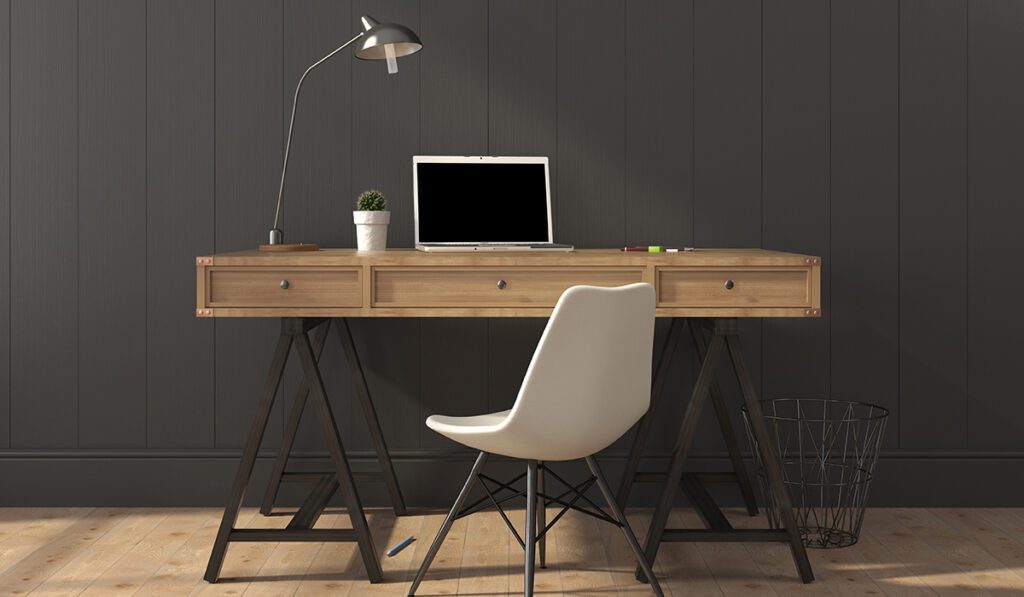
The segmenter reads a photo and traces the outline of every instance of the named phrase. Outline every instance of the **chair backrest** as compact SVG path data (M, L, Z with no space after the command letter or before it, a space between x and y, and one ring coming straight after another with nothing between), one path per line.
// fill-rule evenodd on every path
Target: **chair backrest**
M600 451L622 436L649 409L651 386L652 352L655 316L655 291L649 283L639 283L615 288L572 286L562 294L543 333L528 369L518 397L503 426L521 442L533 442L539 460L567 460L585 457Z

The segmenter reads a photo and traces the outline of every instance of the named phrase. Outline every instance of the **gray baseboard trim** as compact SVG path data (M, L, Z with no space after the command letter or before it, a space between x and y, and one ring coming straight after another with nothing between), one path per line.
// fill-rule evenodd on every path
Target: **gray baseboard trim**
M240 450L0 450L0 506L217 506L222 504L235 473ZM883 453L869 502L873 506L992 507L1024 506L1024 453L958 452L897 452ZM453 498L469 469L474 453L419 450L394 450L393 457L407 503L415 507L444 508ZM261 452L245 503L255 506L267 481L274 452ZM689 471L726 470L728 461L723 453L698 453L691 457ZM330 464L323 453L295 453L293 470L327 470ZM610 450L599 458L610 480L618 480L626 454L620 450ZM383 507L389 503L382 485L368 481L359 487L366 505ZM631 505L653 506L658 487L647 484L636 488ZM372 470L375 462L371 451L354 451L349 453L355 470ZM494 458L488 469L495 475L518 473L518 463ZM730 486L711 486L724 505L739 505L739 494ZM281 504L294 505L302 500L302 486L294 485L282 489ZM668 453L653 452L643 465L644 470L665 470ZM569 480L584 478L583 463L565 463L560 466Z

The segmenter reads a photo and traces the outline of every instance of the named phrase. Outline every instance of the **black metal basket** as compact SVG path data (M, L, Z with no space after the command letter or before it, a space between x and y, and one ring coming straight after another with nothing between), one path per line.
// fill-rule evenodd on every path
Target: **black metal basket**
M769 435L774 439L773 450L779 457L783 479L791 500L804 543L807 547L820 548L846 547L856 543L861 529L867 497L877 461L889 411L882 407L866 403L827 399L774 399L760 401ZM760 488L771 528L782 528L777 502L769 490L757 443L750 426L749 414L745 405L742 410L747 434L753 450Z

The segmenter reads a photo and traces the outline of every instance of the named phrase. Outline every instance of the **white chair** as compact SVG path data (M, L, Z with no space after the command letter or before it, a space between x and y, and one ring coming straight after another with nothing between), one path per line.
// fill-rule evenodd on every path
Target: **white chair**
M655 314L655 293L651 284L642 283L614 288L578 286L566 289L556 305L532 359L512 410L470 417L429 416L426 423L431 429L457 442L480 451L467 481L439 530L408 593L414 596L455 519L475 511L489 497L525 550L525 596L533 596L535 544L540 541L541 567L545 566L545 532L571 507L621 527L638 563L658 597L663 595L655 576L610 489L593 455L613 443L634 425L648 410L650 398L652 351ZM526 539L521 539L501 508L501 502L524 494L510 486L523 476L504 484L481 474L490 453L526 461ZM582 459L586 461L592 477L583 483L572 487L546 466L546 462ZM544 494L544 470L570 488L558 497ZM583 494L596 482L611 512L610 516ZM463 510L463 505L479 477L489 495ZM561 504L564 510L546 525L543 505L537 510L538 496L546 504ZM497 499L485 481L490 481L513 495ZM581 501L591 505L589 510L576 505Z

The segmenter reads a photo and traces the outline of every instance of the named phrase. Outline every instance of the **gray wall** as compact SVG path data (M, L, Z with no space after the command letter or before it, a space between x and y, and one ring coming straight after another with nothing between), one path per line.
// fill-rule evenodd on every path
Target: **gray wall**
M823 319L744 322L746 347L764 396L830 396L871 401L893 409L876 503L1021 503L1024 448L1020 239L1024 113L1024 3L1013 0L392 0L0 0L0 224L11 232L0 254L0 503L219 503L255 405L277 327L273 320L195 320L193 256L256 246L270 224L292 87L306 65L350 36L363 13L408 24L422 35L426 48L388 78L382 65L340 56L310 78L299 114L284 224L290 239L352 247L351 203L359 191L374 186L388 194L394 212L390 243L408 247L412 240L410 156L419 153L550 155L559 240L587 248L647 243L763 247L813 253L825 258ZM416 503L445 501L465 468L465 456L421 425L430 412L474 413L510 404L543 320L401 320L356 321L355 332L407 494ZM337 346L328 347L326 375L349 449L361 457L370 447ZM652 457L664 456L695 371L687 351L670 374L673 404L660 419ZM722 447L705 424L695 467L721 464ZM307 424L299 441L305 466L321 454L315 427ZM279 443L283 417L279 408L270 428L271 444ZM622 462L622 441L607 453L610 470Z

